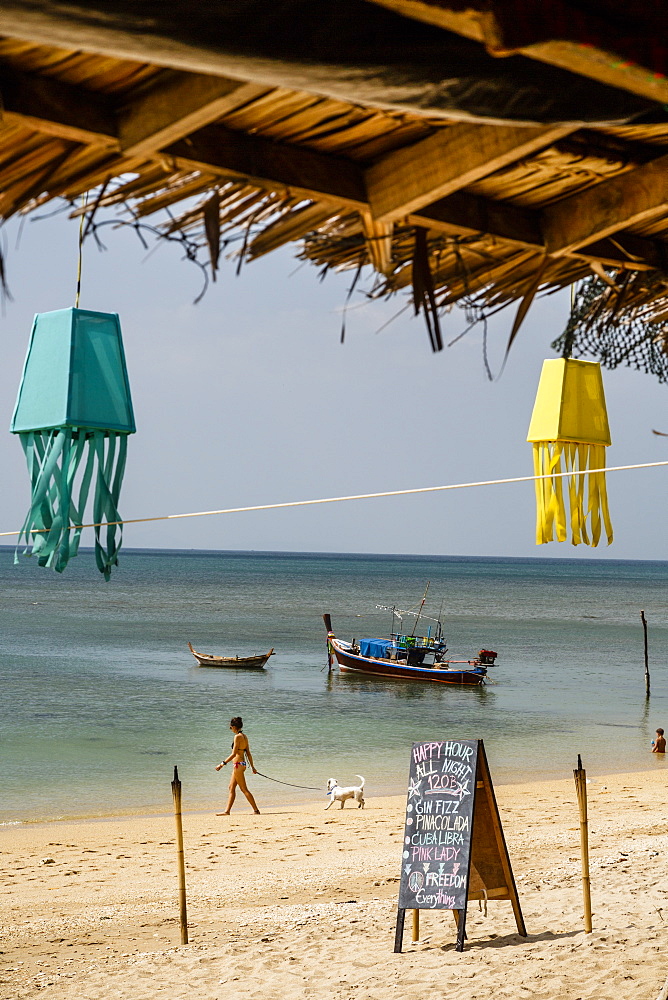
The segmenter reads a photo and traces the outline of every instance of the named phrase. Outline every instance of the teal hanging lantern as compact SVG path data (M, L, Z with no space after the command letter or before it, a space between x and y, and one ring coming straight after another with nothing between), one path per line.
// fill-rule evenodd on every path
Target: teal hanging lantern
M108 522L119 522L118 502L125 467L128 435L136 431L118 315L72 308L36 315L10 431L19 435L27 460L32 486L31 505L18 540L24 538L41 565L63 572L69 560L77 555L88 494L94 482L95 557L98 567L108 581L112 566L116 565L122 540L122 525Z

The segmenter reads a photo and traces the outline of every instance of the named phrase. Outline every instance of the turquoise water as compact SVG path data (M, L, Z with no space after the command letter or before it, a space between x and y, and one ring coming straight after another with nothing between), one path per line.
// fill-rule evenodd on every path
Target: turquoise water
M404 790L411 741L444 736L484 737L496 782L570 774L580 752L590 773L664 766L647 751L656 726L668 727L668 562L483 559L259 553L124 552L111 584L104 583L86 551L60 577L25 559L15 568L12 551L0 550L0 649L2 780L0 822L171 809L171 768L178 763L186 808L209 808L223 803L227 773L212 770L229 750L229 716L242 713L259 770L273 777L323 789L329 775L349 784L359 772L366 777L368 796ZM429 579L431 611L442 608L451 654L469 656L483 646L499 650L499 664L486 688L467 689L327 675L322 612L331 611L335 632L343 638L386 634L390 615L374 610L377 603L410 607L419 600ZM201 651L243 655L277 648L265 673L199 670L186 647L188 639ZM325 801L323 791L302 791L252 778L259 806L306 799ZM645 701L640 608L646 611L650 630L651 704Z

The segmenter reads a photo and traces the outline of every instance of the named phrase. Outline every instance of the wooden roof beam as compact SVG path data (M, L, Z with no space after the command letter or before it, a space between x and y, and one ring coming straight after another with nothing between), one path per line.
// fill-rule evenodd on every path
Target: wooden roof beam
M26 127L39 132L74 142L117 147L116 122L112 100L100 94L95 94L52 78L10 70L3 66L0 70L0 93L2 101L2 121Z
M545 250L545 242L541 227L541 215L539 211L492 200L464 192L459 192L426 207L408 218L411 223L453 236L479 236L483 234L530 249ZM668 243L658 239L643 238L628 232L619 232L612 238L604 238L571 251L568 256L630 270L646 270L655 269L668 271Z
M660 270L668 273L668 243L658 240L643 238L631 233L619 233L612 237L603 239L582 247L572 253L570 256L626 270Z
M147 156L207 125L229 112L267 93L267 88L253 83L208 75L165 71L158 80L119 113L119 139L123 154L130 156Z
M575 130L575 126L521 127L458 124L439 129L427 139L392 152L366 171L366 185L372 213L377 222L397 221L438 200L524 157L529 156Z
M651 219L668 211L668 156L663 156L644 165L591 187L580 193L572 195L544 209L542 225L548 252L556 256L563 256L610 235Z
M605 51L590 44L558 39L538 42L512 50L503 45L503 32L490 5L480 3L477 10L473 2L469 7L458 2L451 10L445 5L435 4L429 0L372 0L377 4L402 15L434 25L484 44L490 54L501 56L518 54L660 103L668 103L668 79L615 53Z
M345 158L322 153L227 128L221 125L210 125L180 141L165 147L164 152L174 157L179 165L219 173L228 177L242 178L261 187L284 187L307 198L325 198L356 209L368 208L363 174L357 164Z
M540 213L534 210L492 200L466 192L456 192L423 208L409 216L409 222L454 236L478 236L485 234L529 248L545 249L540 224Z
M267 88L256 84L215 76L167 71L131 102L118 108L111 97L85 90L49 77L22 72L0 67L0 94L2 98L2 120L7 123L21 125L39 132L82 144L107 146L120 151L127 157L147 157L227 113L267 93Z

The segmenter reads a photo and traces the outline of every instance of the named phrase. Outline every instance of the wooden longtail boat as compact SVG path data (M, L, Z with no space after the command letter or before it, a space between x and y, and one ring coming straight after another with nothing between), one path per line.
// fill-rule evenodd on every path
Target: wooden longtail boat
M209 654L202 654L196 651L189 641L188 646L192 654L198 662L201 667L229 668L244 669L254 669L259 670L264 668L270 656L274 654L274 648L270 649L269 653L246 657L220 657Z
M479 655L469 660L451 660L445 658L447 647L441 633L440 621L436 620L438 626L434 636L405 635L401 632L392 632L390 638L373 638L350 642L341 641L332 631L330 614L323 617L327 631L327 641L330 670L334 659L338 664L340 672L383 678L444 683L454 685L477 686L485 683L488 667L493 666L497 655L493 650L480 650ZM396 609L390 609L396 617L414 612L400 612Z

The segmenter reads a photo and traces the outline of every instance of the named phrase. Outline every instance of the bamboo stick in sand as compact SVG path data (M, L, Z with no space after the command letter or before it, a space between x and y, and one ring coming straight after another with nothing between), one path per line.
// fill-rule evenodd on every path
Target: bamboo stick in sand
M576 787L580 816L580 828L582 875L585 933L592 933L592 920L589 863L588 828L586 777L586 772L582 766L581 757L578 753L578 767L573 773Z
M179 897L181 944L188 944L188 933L185 874L181 805L181 783L178 776L177 766L174 766L174 779L171 784L174 802L177 842L177 857L179 880Z

